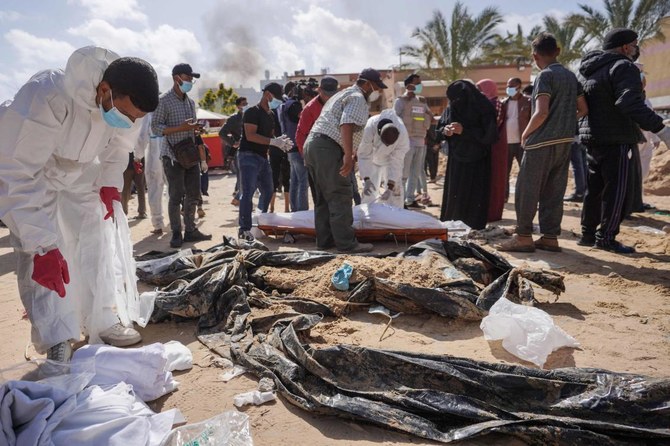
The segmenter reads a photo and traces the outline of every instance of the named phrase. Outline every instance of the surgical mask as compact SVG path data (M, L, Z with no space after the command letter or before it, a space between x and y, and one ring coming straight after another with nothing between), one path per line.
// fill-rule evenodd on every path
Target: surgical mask
M419 94L421 93L423 88L422 84L416 84L415 87L414 92L415 94Z
M372 102L376 101L380 96L380 94L379 90L373 90L368 97L367 101L371 103Z
M278 108L282 103L282 101L276 98L272 98L272 99L269 103L269 105L270 109L274 110Z
M640 76L641 81L644 81L645 77L644 72L643 74L641 71Z
M510 97L512 97L516 95L518 91L516 87L507 87L506 90L506 94Z
M123 114L114 106L113 102L113 98L110 98L112 103L112 107L109 111L105 111L101 101L99 105L99 109L101 113L103 119L109 127L127 129L131 127L133 123L130 118ZM112 93L110 88L110 97Z
M189 93L187 92L191 91L193 84L192 82L184 81L182 79L182 83L179 86L180 90L184 93Z

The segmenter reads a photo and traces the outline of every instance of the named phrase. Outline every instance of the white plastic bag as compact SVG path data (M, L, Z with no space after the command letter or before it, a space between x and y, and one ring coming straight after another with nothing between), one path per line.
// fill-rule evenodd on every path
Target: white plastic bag
M234 405L239 408L251 404L256 405L260 405L267 402L277 399L273 391L262 392L258 390L253 391L247 392L235 395L234 398Z
M500 298L491 308L488 315L482 321L479 328L483 329L485 340L502 340L502 345L507 351L521 359L531 362L540 367L544 365L549 354L562 347L578 347L579 343L559 327L555 325L550 315L540 309L514 303L505 298Z
M181 250L174 254L156 259L154 259L136 262L136 267L146 273L154 275L159 273L167 269L179 258L193 255L192 249Z
M184 426L174 429L163 441L161 446L253 446L253 442L249 429L249 418L246 414L235 411L226 411L221 414L202 422Z

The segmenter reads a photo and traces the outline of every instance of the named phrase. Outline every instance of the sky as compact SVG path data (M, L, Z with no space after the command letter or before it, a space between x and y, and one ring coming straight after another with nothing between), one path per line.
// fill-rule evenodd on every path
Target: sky
M411 33L416 27L425 25L437 8L448 18L456 0L388 0L381 2L366 0L200 0L196 2L183 0L0 0L0 62L5 69L0 72L0 102L11 98L34 73L47 68L64 68L70 54L77 48L89 45L103 46L123 56L137 56L149 61L156 70L163 90L171 86L170 68L180 62L190 63L195 71L203 74L199 85L213 86L222 81L227 86L257 87L267 69L273 78L304 68L307 74L318 73L325 67L332 73L358 72L366 67L385 69L399 63L398 47L412 42ZM515 31L519 22L527 32L547 14L560 18L578 10L578 3L595 3L594 1L552 0L519 1L465 0L469 12L476 14L486 7L495 4L505 19L499 31Z

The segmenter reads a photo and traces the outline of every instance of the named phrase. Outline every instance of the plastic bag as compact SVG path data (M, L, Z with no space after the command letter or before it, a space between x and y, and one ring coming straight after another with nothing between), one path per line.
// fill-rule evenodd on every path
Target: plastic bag
M505 298L500 298L491 308L488 315L482 321L479 327L483 330L485 339L490 340L502 340L502 345L507 351L521 359L531 362L540 367L544 365L549 354L562 347L578 347L579 343L559 327L555 325L550 315L540 309L514 303Z
M334 287L338 290L343 291L347 291L349 288L349 279L351 276L353 271L353 267L348 263L344 262L342 266L332 275L331 281Z
M192 249L184 249L186 250L181 250L174 254L156 259L136 262L136 267L140 270L151 275L155 275L167 269L179 258L193 255Z
M260 405L267 402L272 401L276 399L276 395L271 391L262 392L258 390L254 390L249 392L238 394L234 396L234 404L237 408L252 404L255 405Z
M160 446L253 446L253 442L249 429L249 417L245 414L234 411L227 411L202 422L188 425L173 429L169 435L162 442Z

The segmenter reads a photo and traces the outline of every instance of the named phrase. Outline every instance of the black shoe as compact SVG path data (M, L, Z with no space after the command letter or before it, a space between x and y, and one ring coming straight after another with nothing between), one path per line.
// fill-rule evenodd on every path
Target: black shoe
M634 247L626 246L615 240L610 241L600 240L596 240L594 247L603 250L620 254L631 254L636 252Z
M583 234L581 238L577 241L577 245L582 246L586 246L593 247L595 244L596 240L595 235L587 234Z
M178 248L182 246L183 242L182 235L180 231L176 232L174 232L170 241L170 247L174 248Z
M184 234L184 238L182 239L186 242L190 242L205 241L210 240L212 239L212 235L206 234L201 233L198 229L196 229L192 231L186 231Z
M564 197L563 201L570 202L575 202L582 203L584 198L584 196L582 195L576 194L572 194L565 197Z
M419 204L416 200L406 205L407 209L425 209L425 206Z

